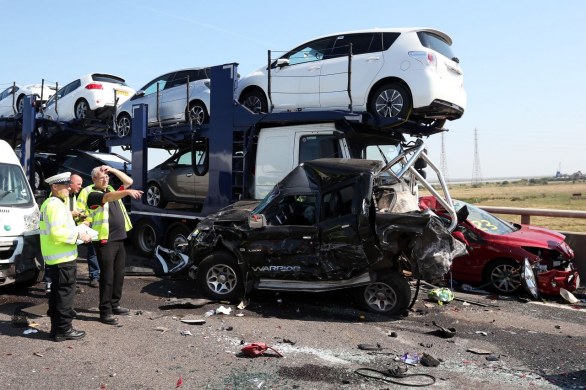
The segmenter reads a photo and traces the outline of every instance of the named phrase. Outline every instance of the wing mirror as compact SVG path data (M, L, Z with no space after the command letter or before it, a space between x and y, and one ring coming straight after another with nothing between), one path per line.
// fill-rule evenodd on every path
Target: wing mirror
M145 91L144 90L140 90L136 92L135 95L135 96L140 97L144 96L145 95Z
M267 226L266 218L265 218L264 214L253 214L249 216L248 223L250 228L253 229L259 229L263 228Z
M281 68L289 65L289 59L283 58L279 58L278 60L277 58L276 65L277 67Z
M465 244L468 248L469 245L469 243L468 241L465 237L463 233L460 231L453 231L452 234L453 237L458 240Z

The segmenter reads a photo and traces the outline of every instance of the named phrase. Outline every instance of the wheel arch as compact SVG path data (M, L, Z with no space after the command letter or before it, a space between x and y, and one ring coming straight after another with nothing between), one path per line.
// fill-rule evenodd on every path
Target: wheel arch
M409 94L412 102L413 100L413 94L410 88L406 82L402 79L397 77L387 77L381 79L377 81L371 86L365 103L367 108L371 101L376 90L381 86L387 83L397 83L404 87Z
M268 103L269 99L267 94L265 90L261 87L257 85L249 85L243 89L238 97L238 101L240 102L242 97L243 96L247 93L254 91L260 91L263 95Z

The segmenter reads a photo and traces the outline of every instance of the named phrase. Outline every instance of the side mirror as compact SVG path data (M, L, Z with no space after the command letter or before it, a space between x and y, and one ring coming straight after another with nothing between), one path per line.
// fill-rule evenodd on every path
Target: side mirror
M140 90L136 92L135 95L135 96L140 97L144 96L145 95L145 91L144 90Z
M466 205L459 209L456 214L458 223L462 223L462 222L466 221L469 214L469 211Z
M253 229L259 229L263 228L267 226L266 219L264 215L265 214L252 214L249 216L248 223L250 228Z
M276 65L277 67L281 68L289 65L289 59L283 58L279 58L278 60L277 58Z

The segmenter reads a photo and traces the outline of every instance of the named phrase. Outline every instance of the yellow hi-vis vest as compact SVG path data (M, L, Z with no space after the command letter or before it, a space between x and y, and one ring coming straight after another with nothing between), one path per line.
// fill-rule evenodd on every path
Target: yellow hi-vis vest
M94 210L91 215L92 221L91 227L98 232L98 240L107 240L109 235L109 203L104 203L103 205ZM126 211L126 209L121 199L116 202L118 202L121 210L123 214L125 226L125 231L129 231L132 227L130 219ZM113 186L108 186L107 189L109 192L114 190ZM87 194L86 196L86 203L87 201Z
M78 236L78 232L74 221L69 210L64 201L56 197L52 196L43 202L40 211L41 215L40 220L40 234L41 250L44 260L47 265L54 265L75 260L77 257L77 247L76 243Z
M77 195L76 208L82 211L86 216L85 222L92 222L92 215L93 211L89 209L87 205L88 194L94 190L94 186L93 184L83 188Z

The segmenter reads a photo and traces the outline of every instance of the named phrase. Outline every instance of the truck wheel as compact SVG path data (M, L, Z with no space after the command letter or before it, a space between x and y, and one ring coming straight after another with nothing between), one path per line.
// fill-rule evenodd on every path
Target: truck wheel
M133 245L141 254L146 255L151 255L154 251L159 242L156 229L152 226L151 222L147 219L142 219L133 229Z
M176 250L180 250L185 253L187 253L187 249L181 250L182 248L187 248L181 244L187 244L187 239L191 231L187 226L182 224L178 224L169 230L169 233L167 234L166 247L170 249Z
M390 315L398 315L404 313L407 309L411 299L411 292L410 287L406 279L401 275L397 273L392 273L381 280L355 289L355 298L358 305L364 310L376 313Z
M167 205L167 201L164 198L160 186L155 183L149 183L147 190L147 204L154 207L163 208Z
M372 95L370 102L368 104L368 109L370 113L378 117L389 118L398 117L404 119L408 119L412 109L412 104L410 95L406 88L396 83L387 83L378 88Z
M224 252L216 252L206 257L200 264L197 271L197 285L208 298L216 300L226 300L230 301L242 298L244 290L244 283L240 268L235 258L229 254Z
M511 259L501 259L490 263L485 270L485 283L490 284L490 288L494 291L501 294L511 294L516 292L522 287L521 278L521 264Z

